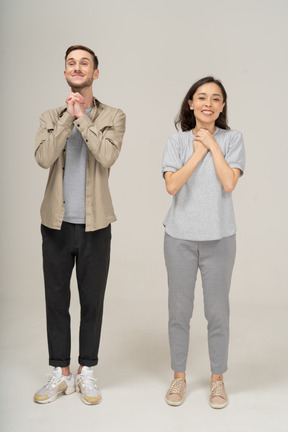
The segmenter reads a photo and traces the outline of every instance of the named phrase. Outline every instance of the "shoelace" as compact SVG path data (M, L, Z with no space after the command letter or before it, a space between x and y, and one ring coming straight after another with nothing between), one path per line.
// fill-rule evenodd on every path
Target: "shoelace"
M47 384L46 382L45 386L43 386L47 388L51 386L53 388L57 386L59 382L59 378L55 377L55 375L51 374L47 374L45 375L49 377Z
M177 379L173 381L169 391L169 394L181 394L183 385L183 380L180 378Z
M213 397L217 396L224 397L223 390L223 382L221 381L216 381L212 384L211 395Z
M88 376L84 376L79 378L83 386L86 387L91 390L92 389L97 388L96 383L97 379L96 379L93 377Z

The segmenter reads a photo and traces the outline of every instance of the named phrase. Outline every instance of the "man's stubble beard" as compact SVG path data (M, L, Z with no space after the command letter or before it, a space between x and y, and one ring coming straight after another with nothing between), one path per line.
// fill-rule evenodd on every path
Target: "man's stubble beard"
M83 90L83 89L91 87L93 83L93 77L89 78L86 78L86 81L80 84L76 84L69 80L71 79L67 78L66 79L66 80L68 84L72 90L77 90L75 91Z

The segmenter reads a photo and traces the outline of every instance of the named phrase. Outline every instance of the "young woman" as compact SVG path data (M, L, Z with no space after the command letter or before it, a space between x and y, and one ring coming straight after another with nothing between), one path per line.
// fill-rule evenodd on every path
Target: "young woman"
M174 378L166 395L166 400L169 405L180 405L183 401L186 385L186 364L188 352L190 320L192 316L195 284L198 268L200 269L203 287L205 316L208 322L208 341L211 370L210 405L214 408L224 408L228 402L223 381L223 374L227 369L229 329L229 291L236 250L235 234L236 230L232 200L232 192L244 170L245 157L242 136L240 132L230 129L227 124L227 95L222 83L212 77L206 77L196 82L189 90L184 99L175 126L180 125L182 132L176 133L169 138L163 157L163 173L168 193L173 195L173 201L164 223L166 229L164 245L165 261L168 275L169 297L169 336L172 368L174 372Z

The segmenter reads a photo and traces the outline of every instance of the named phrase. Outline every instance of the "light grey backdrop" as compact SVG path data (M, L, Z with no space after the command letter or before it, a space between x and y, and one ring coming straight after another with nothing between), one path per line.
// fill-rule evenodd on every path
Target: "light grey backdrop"
M186 91L195 80L210 74L222 80L228 93L228 115L231 128L241 130L244 136L247 155L247 169L234 194L238 231L238 251L231 296L233 316L235 363L240 342L247 353L241 354L246 361L251 347L257 348L255 371L269 350L272 369L282 370L284 352L283 341L287 328L287 319L284 312L287 301L287 131L287 2L283 0L255 0L236 2L229 0L197 2L191 0L101 1L12 0L1 3L1 289L2 367L9 369L14 365L19 373L28 368L32 394L23 392L23 397L31 397L39 383L35 378L34 368L44 372L47 364L39 209L47 179L48 172L38 167L33 158L34 140L40 114L47 109L64 104L69 89L63 76L65 51L68 46L78 43L91 47L99 57L100 78L94 83L94 93L102 102L123 109L127 115L127 130L120 158L112 169L110 183L118 222L113 225L112 259L107 294L103 334L102 353L110 375L114 357L128 368L133 366L133 359L142 365L144 376L146 364L142 357L162 358L157 367L151 359L150 370L166 368L165 380L170 378L166 330L166 274L162 255L163 219L170 203L161 175L161 159L166 140L174 131L173 121ZM73 341L77 344L78 308L76 285L73 279L72 311ZM200 313L194 320L202 324L205 338L205 323ZM6 424L11 428L14 421L8 415ZM247 332L251 337L248 347L244 342ZM77 345L72 360L76 367ZM204 350L205 364L208 368L207 354ZM202 308L200 293L197 307Z

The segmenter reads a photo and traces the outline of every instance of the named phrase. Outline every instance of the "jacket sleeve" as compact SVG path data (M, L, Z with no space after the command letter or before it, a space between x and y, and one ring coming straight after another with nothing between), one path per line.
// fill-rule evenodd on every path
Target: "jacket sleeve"
M96 160L105 168L109 168L114 164L118 157L120 152L124 133L125 131L125 114L119 109L117 109L114 116L111 121L100 129L98 129L95 123L90 120L89 116L85 115L75 120L74 123L82 135L83 138L86 143L88 148Z
M52 115L48 111L40 116L40 126L36 135L35 152L35 157L38 164L44 168L49 168L58 158L65 147L66 142L72 131L74 124L73 126L74 117L66 112L60 118L53 121Z

